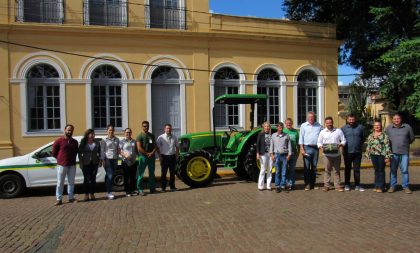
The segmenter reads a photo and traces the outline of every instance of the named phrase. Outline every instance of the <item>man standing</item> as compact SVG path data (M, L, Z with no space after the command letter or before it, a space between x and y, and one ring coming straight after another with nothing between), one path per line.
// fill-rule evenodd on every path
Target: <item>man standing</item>
M315 187L317 167L319 152L317 145L318 136L323 128L318 122L315 122L315 112L307 112L307 122L302 124L300 130L299 139L300 151L303 157L304 165L304 173L305 191L309 191Z
M76 171L76 157L78 153L78 141L72 138L74 129L73 125L69 124L64 127L64 136L60 137L53 143L52 150L52 156L57 159L57 179L56 196L56 200L55 205L62 205L62 197L64 186L65 177L67 176L68 184L67 190L70 203L78 201L74 197L74 183Z
M390 187L388 191L390 193L395 192L395 188L397 184L397 172L399 166L402 177L402 186L406 194L411 194L412 192L409 187L409 171L408 167L409 161L409 149L410 145L414 142L415 138L414 133L410 125L402 123L401 115L397 113L393 117L392 122L394 123L387 127L385 131L389 138L391 143L391 148L392 154L390 168Z
M277 125L277 132L273 134L271 138L270 153L276 169L275 177L275 181L276 191L278 193L285 189L286 183L286 178L287 164L292 154L292 150L290 138L288 134L284 133L283 132L284 123L280 122Z
M142 121L142 132L137 136L136 140L136 144L139 155L138 159L139 163L137 169L137 187L141 196L144 196L145 194L143 191L142 181L146 166L148 167L149 171L149 185L150 193L155 193L155 153L157 149L155 138L153 134L149 132L149 121Z
M346 144L346 140L343 133L340 129L334 128L333 123L332 117L325 117L325 126L326 128L321 131L318 138L318 147L323 151L324 155L325 174L324 175L324 192L329 191L330 186L330 182L331 172L334 168L334 185L336 190L342 192L344 191L341 185L340 174L340 168L341 160L340 147L342 147Z
M287 180L287 186L289 190L293 190L295 186L295 174L297 158L298 158L299 154L298 142L299 138L299 132L295 129L293 127L293 121L291 118L287 118L285 122L285 124L286 128L282 131L284 131L284 133L288 134L290 138L292 150L292 154L287 164L288 164L287 172L286 176Z
M176 136L172 134L172 125L168 123L169 124L165 124L164 133L158 137L156 143L158 148L159 158L161 166L161 184L162 192L166 191L167 180L166 177L169 168L170 178L169 185L171 191L176 191L175 182L175 174L176 162L178 158L179 154L179 145L178 140Z
M364 131L364 127L356 122L356 118L354 114L348 114L346 121L348 123L341 128L347 142L344 147L343 152L345 168L345 191L350 191L350 183L351 171L353 167L355 190L358 191L366 191L360 185L360 168L362 156L362 147L365 140Z

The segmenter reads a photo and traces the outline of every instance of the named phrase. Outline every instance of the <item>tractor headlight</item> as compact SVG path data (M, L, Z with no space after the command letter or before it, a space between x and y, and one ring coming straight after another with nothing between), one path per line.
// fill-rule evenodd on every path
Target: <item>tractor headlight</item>
M181 139L180 142L180 151L183 152L188 152L190 143L189 139Z

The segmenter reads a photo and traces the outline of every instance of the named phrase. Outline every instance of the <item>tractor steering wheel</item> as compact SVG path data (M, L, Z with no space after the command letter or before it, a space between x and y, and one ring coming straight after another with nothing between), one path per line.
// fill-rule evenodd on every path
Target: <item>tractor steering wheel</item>
M229 129L231 133L234 132L238 132L238 131L235 127L231 126L228 126Z

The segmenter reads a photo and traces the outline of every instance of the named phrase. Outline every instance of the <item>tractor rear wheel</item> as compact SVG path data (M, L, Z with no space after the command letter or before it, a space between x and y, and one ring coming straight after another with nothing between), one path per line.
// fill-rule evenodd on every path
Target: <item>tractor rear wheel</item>
M245 160L245 169L249 177L252 181L258 182L259 174L261 169L261 165L259 161L259 160L256 159L256 143L249 148ZM273 167L271 171L273 180L274 182L275 174L275 170Z
M213 180L216 174L216 166L212 159L211 154L203 150L199 150L185 155L179 161L177 169L177 173L184 183L192 187L203 187L209 185Z

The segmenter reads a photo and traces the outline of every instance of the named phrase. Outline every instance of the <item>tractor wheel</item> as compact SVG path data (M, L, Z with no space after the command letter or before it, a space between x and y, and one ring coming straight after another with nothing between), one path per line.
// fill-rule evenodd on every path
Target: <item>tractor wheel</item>
M246 157L244 164L245 162L245 169L248 174L249 178L253 181L258 182L259 175L261 167L260 161L256 159L256 143L249 148ZM272 177L274 181L274 176L275 170L276 169L272 168L273 177Z
M207 152L202 150L186 154L181 159L178 164L177 170L177 174L179 175L183 182L191 187L202 187L206 186L212 182L216 174L216 166L212 159L212 156Z
M254 143L249 149L245 157L244 165L246 173L251 180L257 182L259 177L260 169L260 165L256 158L256 146Z

